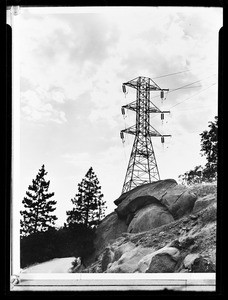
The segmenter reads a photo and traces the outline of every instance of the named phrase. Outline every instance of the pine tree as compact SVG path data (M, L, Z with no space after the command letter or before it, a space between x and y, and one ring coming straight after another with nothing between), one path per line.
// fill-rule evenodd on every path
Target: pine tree
M43 164L37 175L35 179L32 180L32 185L29 185L28 190L22 202L26 210L20 211L22 218L20 221L21 228L20 233L21 231L21 236L27 236L33 234L37 232L43 232L54 226L55 221L58 220L56 216L51 214L56 208L54 207L57 201L51 200L47 200L54 196L54 193L48 193L49 186L51 181L46 181L44 177L48 175Z
M97 226L105 216L105 202L103 199L103 195L101 192L101 187L99 183L98 179L91 167L86 174L84 179L78 185L78 192L75 196L71 201L75 207L71 211L67 211L68 216L67 221L68 225L75 224L81 224L87 227L92 228Z

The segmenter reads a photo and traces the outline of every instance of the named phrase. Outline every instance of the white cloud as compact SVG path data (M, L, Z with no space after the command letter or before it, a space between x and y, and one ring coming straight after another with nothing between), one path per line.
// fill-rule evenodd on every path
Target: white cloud
M55 122L60 124L66 122L67 120L64 112L59 109L54 107L53 103L56 99L53 100L53 96L56 97L56 95L46 91L38 87L38 88L21 93L21 108L22 116L31 121L38 122ZM62 97L61 100L62 102Z
M154 77L188 69L189 72L154 80L160 87L172 89L203 79L197 88L183 89L169 94L163 105L163 109L171 109L172 117L167 116L162 127L159 115L151 120L151 124L162 133L172 135L171 139L167 139L163 150L159 139L154 139L154 146L160 172L162 177L174 178L201 162L199 142L199 133L207 127L208 121L212 120L217 111L217 85L202 91L217 81L216 76L206 79L217 72L218 54L218 31L221 26L221 11L214 8L135 8L132 13L130 8L120 9L117 14L114 9L105 14L96 14L38 15L21 15L21 74L23 78L21 98L22 117L38 122L57 122L61 124L68 121L56 134L55 138L58 142L58 155L53 155L53 161L49 162L50 168L55 169L53 179L58 178L58 191L55 196L64 209L66 194L74 196L74 183L70 181L69 176L77 182L81 180L91 165L99 179L108 205L113 208L113 200L118 197L121 191L134 137L126 134L126 142L123 148L119 134L120 130L135 123L135 112L129 112L124 122L120 110L121 106L135 100L135 90L130 88L126 99L122 92L121 84L138 76ZM30 161L42 160L46 157L43 149L30 152ZM153 98L153 102L161 108L161 103L159 98ZM46 132L36 128L44 139L47 139ZM61 161L61 168L56 167L57 160ZM28 148L25 141L21 150ZM61 182L65 182L65 187L61 188ZM200 95L193 95L201 90Z
M64 103L65 101L65 95L62 91L56 90L52 90L51 93L51 98L58 103Z

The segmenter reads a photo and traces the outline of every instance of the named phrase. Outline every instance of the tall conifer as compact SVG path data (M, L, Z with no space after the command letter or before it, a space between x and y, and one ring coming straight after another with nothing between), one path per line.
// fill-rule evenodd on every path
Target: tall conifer
M86 174L84 179L78 185L78 192L75 196L71 201L74 206L72 210L67 212L68 217L66 222L69 224L82 224L88 227L92 228L97 226L104 217L105 206L105 202L103 199L103 195L101 192L101 187L99 183L98 179L91 167Z
M54 224L57 219L55 215L51 214L55 209L56 200L48 200L55 195L52 193L48 193L49 186L51 181L46 181L44 177L47 173L43 164L37 175L35 179L32 180L32 184L28 186L28 191L26 191L26 195L22 202L24 205L25 210L20 211L22 218L20 221L21 227L20 231L22 236L27 236L34 233L39 232L43 232L54 226Z

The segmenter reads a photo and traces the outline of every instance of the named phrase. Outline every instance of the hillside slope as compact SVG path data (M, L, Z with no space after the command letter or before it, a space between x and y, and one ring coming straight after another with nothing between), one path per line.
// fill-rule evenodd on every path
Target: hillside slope
M217 187L215 183L211 184L202 184L187 188L179 185L173 180L168 180L164 181L160 181L156 184L149 184L136 188L136 191L132 190L115 201L118 206L115 212L106 217L97 229L97 237L95 243L95 251L87 265L87 268L77 267L72 272L80 272L99 273L103 272L112 273L133 273L137 272L141 273L182 272L215 272L216 268L216 228L217 206Z

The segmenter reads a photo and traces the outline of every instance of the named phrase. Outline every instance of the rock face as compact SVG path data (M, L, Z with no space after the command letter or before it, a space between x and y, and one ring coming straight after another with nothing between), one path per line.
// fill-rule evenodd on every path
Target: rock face
M161 201L169 210L175 219L177 219L191 212L193 208L195 202L197 198L195 194L185 189L187 188L181 185L178 185L173 188L168 190L166 194L162 197Z
M113 202L117 205L117 207L114 212L107 216L98 227L96 233L95 248L96 256L100 254L108 244L125 232L130 232L135 233L149 230L171 222L191 212L197 197L184 186L182 185L178 185L174 179L167 179L165 180L161 180L151 183L142 185L135 188L130 191L123 194Z
M216 184L206 185L188 188L182 185L178 185L176 181L172 179L167 179L140 186L122 195L114 201L117 206L116 210L107 216L101 223L96 230L95 250L92 264L82 272L130 273L139 272L147 273L170 272L215 272L216 236Z
M166 180L161 180L150 184L146 184L136 188L120 196L114 203L118 204L116 211L118 217L122 219L126 218L127 220L138 210L149 204L158 203L163 204L170 212L175 219L179 218L188 213L192 211L195 202L197 198L195 194L182 185L178 185L176 181L172 179L168 179Z
M146 231L169 223L173 221L174 219L165 206L159 205L156 203L152 204L150 204L137 211L134 217L130 223L127 231L132 233L136 233Z
M127 231L127 226L125 222L119 219L116 213L112 211L112 213L106 216L102 222L98 227L96 231L95 247L96 255L98 255L103 251L106 246L120 236L121 236L122 233Z
M206 196L198 198L194 205L193 209L193 213L195 213L207 207L213 203L216 203L216 199L215 195L211 195L211 194Z
M113 202L118 206L116 210L117 213L120 219L125 217L130 213L134 212L139 209L146 205L150 204L150 199L152 202L154 197L156 200L160 200L163 195L165 194L168 189L177 185L176 181L172 179L166 179L168 180L163 180L157 181L153 183L142 185L133 189L130 191L122 195L116 200ZM143 202L142 195L143 197L148 196L153 196L149 198L146 198ZM138 199L140 200L135 200Z

